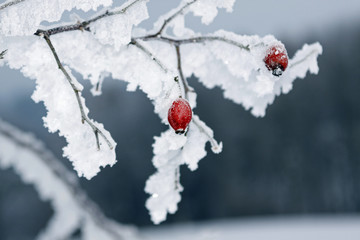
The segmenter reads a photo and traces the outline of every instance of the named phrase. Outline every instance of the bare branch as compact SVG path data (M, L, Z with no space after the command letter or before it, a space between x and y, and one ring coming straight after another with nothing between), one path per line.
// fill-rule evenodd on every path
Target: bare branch
M224 37L216 36L200 36L202 37L197 37L186 39L178 40L179 45L180 44L199 43L203 43L209 41L219 41L227 43L234 46L238 47L247 51L250 51L250 49L249 45L246 45L246 46L235 41Z
M215 153L219 153L221 151L222 147L222 143L220 141L220 145L210 134L210 133L203 128L198 120L198 118L192 118L192 121L201 132L205 134L208 138L210 142L212 149L213 152Z
M97 145L98 149L100 149L100 145L99 141L98 134L105 140L111 150L112 149L114 148L108 139L99 128L95 126L95 125L85 114L83 105L81 101L80 94L81 91L76 87L73 81L61 63L57 54L54 47L51 42L49 36L45 35L44 34L44 39L45 39L49 47L50 48L57 63L58 67L63 73L71 86L75 94L80 110L82 123L86 122L92 129L95 135Z
M43 30L39 29L33 34L39 36L43 35L47 35L49 36L54 35L58 33L70 31L80 30L84 31L90 31L90 29L83 23L85 22L81 22L79 23L68 25L52 28L47 30Z
M168 18L164 20L164 22L163 24L157 33L156 33L151 36L160 36L164 30L167 25L175 18L180 14L182 14L183 10L184 10L190 6L197 1L199 0L191 0L193 1L189 2L182 7L176 12Z
M213 41L221 41L240 48L241 49L248 51L250 51L250 46L248 45L244 45L240 43L230 39L224 37L216 36L203 36L184 39L176 39L167 37L159 36L147 35L149 36L145 36L134 38L134 40L139 39L146 41L150 40L153 41L161 41L169 43L175 45L187 44L198 43L203 43Z
M13 0L15 1L11 1L4 4L0 6L0 11L4 9L13 5L15 5L19 3L26 1L24 0Z
M179 191L180 190L181 192L180 177L180 166L178 166L177 168L176 166L175 173L175 191Z
M5 50L1 52L0 55L0 59L3 59L5 54L6 54L7 50Z
M153 55L150 51L137 41L135 39L131 39L133 40L129 43L135 45L137 47L141 50L155 62L165 73L169 72L169 71L161 61Z
M191 92L195 91L190 87L185 77L184 76L182 68L181 59L180 47L179 45L175 45L177 60L177 68L179 73L180 79L184 88L185 98L186 99L188 99L188 94L189 90Z
M64 32L71 31L81 30L82 31L90 31L89 25L94 22L103 18L115 15L122 14L126 13L126 11L137 3L144 0L134 0L134 1L122 9L117 11L107 11L104 13L98 16L88 20L87 21L79 22L75 24L68 25L52 28L47 30L43 30L39 29L33 34L36 35L41 36L41 34L49 36Z

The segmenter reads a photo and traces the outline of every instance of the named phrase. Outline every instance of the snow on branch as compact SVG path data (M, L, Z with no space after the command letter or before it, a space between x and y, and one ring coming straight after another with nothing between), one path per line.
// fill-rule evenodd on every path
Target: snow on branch
M34 185L41 199L50 202L54 210L54 214L45 229L41 231L37 238L38 240L53 239L68 239L77 229L81 229L83 239L92 240L102 239L106 240L137 239L135 230L130 227L120 225L113 221L105 217L98 207L87 195L80 186L76 175L71 172L56 159L52 153L45 148L44 144L29 134L21 131L1 120L0 121L0 169L12 168L20 177L25 183Z
M108 7L112 4L112 0L89 0L85 1L79 0L61 0L41 1L27 0L25 1L12 1L17 5L13 4L9 5L0 11L0 33L6 36L18 36L31 35L39 28L42 21L54 22L60 20L63 12L67 10L69 11L75 8L84 11L95 10L101 6Z
M59 26L45 30L39 29L33 35L42 36L49 36L65 32L81 30L82 31L91 31L100 42L104 44L112 44L117 51L122 46L129 43L131 39L131 31L133 26L148 18L146 4L147 0L135 0L126 2L123 6L116 9L106 11L102 14L81 22L74 24Z
M201 18L204 24L212 23L221 7L230 13L235 0L224 1L216 0L182 0L180 5L159 18L151 31L135 27L149 16L145 0L132 0L125 3L119 8L108 10L87 20L72 24L63 24L46 28L39 27L40 21L55 21L64 10L75 7L85 10L101 6L110 6L111 0L69 1L60 9L47 8L55 17L35 12L20 16L15 12L20 9L26 12L26 2L7 8L0 12L0 24L4 26L0 32L0 39L8 51L4 59L11 68L18 69L26 76L36 80L37 87L32 97L36 102L43 101L48 111L44 121L50 132L59 131L59 135L66 138L68 146L64 148L64 155L69 158L78 174L89 179L97 174L101 167L115 164L115 150L98 146L105 144L112 146L116 145L107 131L99 124L87 118L89 112L80 93L82 87L70 73L74 71L92 83L94 94L98 94L105 76L110 76L114 79L126 81L128 91L142 90L154 104L154 110L164 124L168 124L168 110L179 96L188 102L192 110L196 109L196 91L189 85L187 78L194 76L207 88L218 87L222 89L225 97L242 106L256 117L264 117L268 105L272 104L276 96L291 90L293 82L297 77L302 78L309 72L314 74L318 72L317 58L323 51L319 43L304 46L293 58L288 58L284 45L272 35L261 37L240 35L222 30L217 31L211 34L203 35L185 27L185 16L190 13ZM206 155L205 146L208 141L214 154L222 151L222 143L215 140L213 131L193 113L193 117L184 135L177 135L171 128L155 138L153 162L158 171L148 179L145 190L151 195L146 204L154 223L159 223L166 219L167 213L174 213L181 198L180 166L185 164L192 170L196 169L200 160ZM289 63L287 68L276 64L272 70L265 64L265 57L272 48L284 49L283 55ZM9 21L9 17L17 19L14 25ZM22 39L10 37L15 35L25 35ZM84 127L79 118L88 123ZM35 19L28 22L24 20L31 17ZM36 32L34 37L29 31ZM58 66L61 71L54 71Z
M13 1L8 1L1 5L0 6L0 11L4 9L13 5L15 5L24 1L26 0L15 0Z
M185 79L193 74L208 87L218 86L224 89L224 96L242 105L247 109L252 108L252 113L256 116L264 116L267 105L271 103L276 95L280 95L280 88L285 94L285 89L296 77L294 73L303 76L308 69L317 69L316 57L322 52L321 45L315 44L310 46L311 50L310 55L297 53L291 63L288 71L281 77L273 76L265 66L263 60L266 52L269 47L283 44L271 36L260 38L256 36L241 36L223 31L219 31L209 36L187 36L190 31L174 31L174 36L163 36L164 29L189 6L191 2L187 2L182 7L178 7L170 17L160 17L164 23L156 33L132 38L138 41L148 41L155 45L161 42L168 44L176 49L176 67L181 80L184 97L189 100L192 106L197 106L195 101L196 95ZM146 204L154 224L166 220L166 213L174 213L180 200L181 187L178 187L179 178L176 174L180 165L186 163L192 171L196 169L198 161L206 155L204 148L207 141L211 143L214 153L220 153L223 146L214 140L212 131L195 115L189 128L186 138L175 136L173 131L164 133L155 141L153 162L158 171L147 181L145 190L151 195ZM161 45L154 54L160 59L168 57L169 49ZM196 144L188 144L193 148L186 148L187 141L191 143L194 135L196 136ZM300 65L303 67L295 69L295 65ZM186 37L179 36L179 32L183 33ZM308 61L310 57L316 61ZM183 154L191 149L189 154ZM203 138L203 142L198 140Z
M21 69L24 75L30 78L36 79L37 87L32 97L36 102L43 101L48 111L47 115L44 119L45 126L48 127L50 132L54 132L59 131L59 136L64 136L68 144L64 149L64 155L72 161L73 165L79 176L83 176L89 179L96 175L100 171L100 167L111 166L116 163L115 150L116 144L108 132L104 129L103 125L92 120L87 117L89 111L86 107L84 98L81 95L82 86L76 80L72 74L70 68L60 63L61 54L49 49L49 44L57 46L51 42L46 42L41 39L31 39L32 37L27 40L12 41L9 52L6 56L9 66L16 69ZM23 56L19 62L18 53ZM87 123L87 125L83 125L83 121Z
M160 36L165 29L168 24L169 23L175 18L179 15L182 14L184 10L199 0L193 0L191 1L190 1L185 4L178 9L176 9L174 13L172 13L169 17L164 20L162 25L158 31L154 34L150 36L155 37Z
M86 122L92 129L95 135L97 147L99 151L100 149L99 133L102 138L103 138L109 147L111 149L115 148L114 147L110 141L100 129L88 118L84 111L84 107L81 98L80 94L81 90L77 87L61 63L59 58L54 47L51 42L49 37L46 34L43 36L52 52L57 64L59 69L61 70L71 86L75 94L77 102L78 103L81 115L81 119L82 123Z

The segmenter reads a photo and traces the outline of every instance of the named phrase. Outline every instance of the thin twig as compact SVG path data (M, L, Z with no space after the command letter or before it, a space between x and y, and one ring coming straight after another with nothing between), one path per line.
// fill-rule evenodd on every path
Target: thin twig
M316 50L312 50L311 52L302 59L296 62L291 64L289 67L290 68L294 67L294 66L299 64L303 62L308 58L315 53L316 53Z
M126 13L127 10L138 2L142 1L144 0L134 0L134 1L122 9L117 11L107 11L104 13L98 16L88 20L87 21L79 22L78 23L69 25L61 26L45 30L38 29L34 34L40 36L41 34L49 36L64 32L71 31L81 30L82 31L90 31L89 25L92 23L97 21L103 18L115 15L122 14Z
M202 127L196 118L192 118L192 122L196 125L199 130L207 136L209 140L213 150L213 152L217 153L217 152L221 145L219 145L215 139Z
M180 45L175 45L176 52L177 58L177 63L178 71L180 76L181 82L183 86L185 94L185 99L189 100L188 99L188 92L190 91L194 91L188 84L188 83L185 77L184 77L182 68L181 59ZM201 125L197 120L196 118L192 118L192 121L199 130L205 134L208 138L211 144L212 148L214 152L217 152L220 147L219 145L216 141ZM176 79L175 77L175 81L180 82Z
M227 43L248 51L250 51L250 49L249 45L246 45L246 46L235 41L224 37L216 36L200 36L202 37L197 37L186 39L181 39L176 42L179 42L180 44L199 43L203 43L209 41L219 41Z
M8 50L5 50L1 52L0 55L0 59L3 59L7 51Z
M169 18L165 19L163 24L159 30L159 31L152 35L150 36L155 36L153 37L159 36L161 35L167 25L175 18L180 14L187 8L197 1L199 0L194 0L190 2L189 2L182 7L172 15Z
M181 190L180 179L180 166L177 166L175 170L175 189L176 191Z
M174 79L175 83L178 87L179 95L179 97L182 97L182 89L179 81L179 77L177 75Z
M250 51L250 46L241 44L240 43L230 39L224 37L216 36L205 36L195 37L184 39L176 39L167 37L159 36L148 35L148 36L137 37L133 39L140 39L146 41L150 40L152 41L156 40L157 41L161 41L173 44L174 45L188 44L195 43L203 43L213 41L219 41L227 43L234 46L238 47L243 50Z
M75 94L80 110L82 123L86 122L92 129L95 135L97 146L100 151L100 144L98 135L100 134L101 137L105 140L111 150L112 149L114 148L108 139L99 128L95 126L95 125L85 114L83 105L81 101L80 94L81 91L76 87L73 81L61 63L53 45L51 41L50 40L49 36L45 35L44 34L44 39L45 39L48 45L51 50L56 61L59 69L62 71L72 88Z
M134 45L141 50L155 62L165 73L168 73L169 71L167 67L157 58L145 47L144 46L134 39L129 43L133 45Z
M0 11L4 9L13 5L15 5L24 1L26 0L13 0L15 1L8 2L0 6Z
M189 91L192 92L194 91L189 85L185 77L184 76L182 68L181 58L180 47L179 45L175 45L177 60L177 68L179 73L180 79L184 88L185 99L188 99L188 93Z

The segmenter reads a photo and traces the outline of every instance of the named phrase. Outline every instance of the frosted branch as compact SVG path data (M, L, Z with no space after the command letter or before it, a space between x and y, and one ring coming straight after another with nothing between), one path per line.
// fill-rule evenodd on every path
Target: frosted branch
M50 200L55 212L46 229L41 232L37 239L41 240L48 239L68 239L69 235L78 227L82 228L84 234L90 235L94 230L99 239L113 240L124 239L137 239L134 235L133 229L115 223L106 217L99 208L87 195L81 187L75 174L67 169L52 153L45 148L44 144L29 134L24 133L4 122L0 120L0 142L2 147L0 150L0 168L4 168L13 167L16 173L21 177L24 182L33 184L42 199ZM93 235L91 239L96 239Z
M230 39L224 37L216 36L204 36L181 39L178 39L161 36L147 35L148 36L144 36L135 38L136 39L140 39L146 41L161 41L169 43L175 45L188 44L199 43L203 43L207 42L216 41L224 42L231 45L238 47L243 50L250 51L250 46L248 45L244 45L240 43Z
M103 133L87 116L84 111L84 108L80 98L80 92L81 92L75 85L69 74L67 72L61 63L53 45L48 35L44 35L44 39L45 39L57 63L58 67L63 73L71 86L75 94L79 107L81 115L82 120L81 118L82 123L86 122L92 129L95 135L97 146L100 151L99 133L104 140L105 140L111 150L112 149L114 148L108 139Z
M13 5L15 5L19 3L26 1L24 0L13 0L15 1L11 1L4 4L0 6L0 11L4 9Z
M179 74L184 90L185 94L185 98L188 99L188 94L189 90L191 92L195 91L190 87L183 73L181 61L181 56L180 47L179 45L175 45L177 58L177 66ZM206 131L201 125L197 118L193 118L192 120L196 127L203 133L207 136L211 144L213 152L215 153L219 153L221 151L222 147L217 142L211 135L211 134Z
M291 63L289 67L290 68L292 68L297 65L302 63L311 57L312 55L317 54L318 54L318 51L316 50L312 50L311 52L301 59L296 61L296 62Z
M207 136L209 141L211 145L212 151L215 153L220 153L222 150L222 145L221 141L220 144L212 137L212 133L210 133L206 130L205 129L202 125L198 118L193 118L192 121L197 127L199 130L201 132Z
M207 88L220 87L224 92L224 97L242 105L255 116L264 116L267 106L273 103L275 96L291 91L294 79L305 77L307 72L318 73L317 57L322 51L320 44L305 45L289 62L289 67L281 77L274 77L264 63L264 55L269 47L283 44L270 34L264 37L240 35L222 30L203 36L185 27L185 15L191 12L205 24L209 24L216 16L221 7L230 12L235 0L182 0L180 5L160 18L151 32L133 28L149 17L145 0L127 0L125 4L117 8L100 12L86 20L82 20L76 23L40 30L43 21L54 22L60 20L64 11L76 8L86 11L102 6L111 6L112 0L87 0L85 1L68 1L60 8L57 3L49 6L50 1L29 1L1 12L0 25L1 41L8 44L1 49L9 49L5 59L11 68L21 70L25 76L36 80L37 86L32 98L37 102L43 101L48 113L43 122L50 132L59 131L59 136L64 136L69 144L64 149L64 155L70 159L79 175L89 179L97 174L102 167L116 163L115 149L116 143L112 140L110 134L98 123L87 116L88 111L81 93L82 87L72 74L73 70L90 80L95 90L99 90L105 76L126 81L128 91L142 90L154 104L154 110L159 116L163 123L167 123L168 109L174 99L181 96L187 99L192 107L196 107L196 94L188 83L186 78L193 75ZM146 205L155 224L165 220L167 213L174 213L181 198L181 191L179 166L185 164L192 170L197 169L199 161L205 157L207 142L210 142L213 152L218 153L222 150L222 143L215 140L213 131L194 114L186 135L178 135L170 128L159 137L155 137L153 162L157 172L147 181L146 190L151 196ZM27 36L34 34L45 38L48 46L36 38ZM60 71L54 71L53 56ZM112 152L105 146L99 152L100 144L109 146ZM169 28L173 28L173 35L166 33ZM91 31L91 34L84 34L79 31ZM59 81L47 81L54 77ZM92 237L96 239L105 239L100 237ZM6 53L2 51L0 58ZM96 142L92 141L95 134ZM21 38L11 36L26 36ZM171 81L175 75L175 82ZM90 126L84 126L81 122Z
M57 27L46 30L43 30L39 29L33 34L39 36L43 34L49 36L64 32L80 30L83 31L90 31L89 26L90 24L99 20L103 18L126 13L126 11L137 3L145 0L134 0L134 1L125 7L120 10L116 11L107 11L104 13L98 16L85 21L74 24L62 26Z
M166 73L170 72L169 71L161 61L157 58L144 46L134 39L129 43L133 45L134 45L142 51L151 59Z
M199 0L192 0L192 1L187 3L177 11L169 17L168 18L164 20L164 22L160 28L155 34L151 35L151 36L155 37L160 36L168 24L175 18L179 15L183 13L183 9L184 10Z
M177 60L177 68L179 73L180 79L184 88L185 98L186 99L188 99L188 93L189 91L192 92L194 91L189 85L185 77L184 76L182 68L181 59L180 47L179 45L175 45Z

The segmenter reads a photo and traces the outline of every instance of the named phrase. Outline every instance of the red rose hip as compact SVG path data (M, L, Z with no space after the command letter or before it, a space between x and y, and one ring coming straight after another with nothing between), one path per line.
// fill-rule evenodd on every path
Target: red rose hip
M288 65L288 58L286 49L282 46L276 45L277 46L272 46L266 51L266 55L264 59L265 65L268 69L268 70L272 71L272 74L276 76L280 76L284 72Z
M175 133L180 134L185 133L185 131L192 118L192 111L188 101L182 98L177 98L172 104L168 111L168 121L170 125L175 131Z

